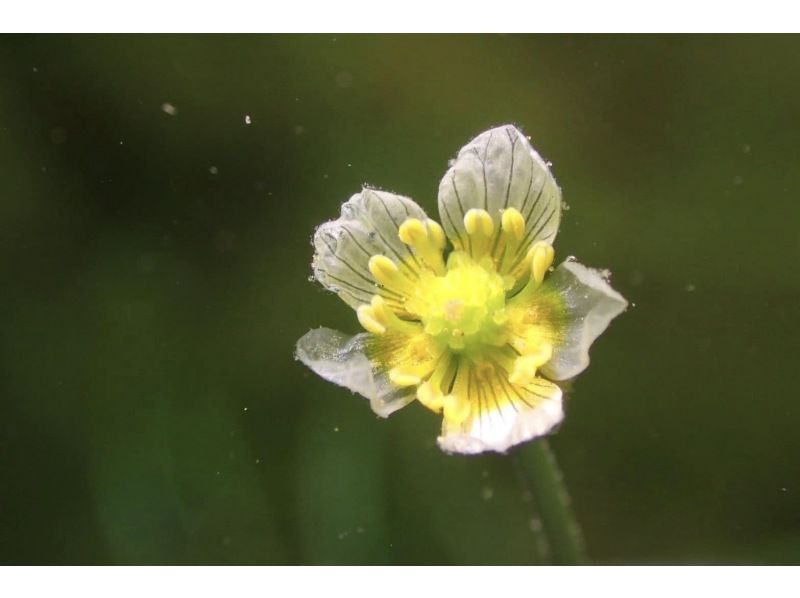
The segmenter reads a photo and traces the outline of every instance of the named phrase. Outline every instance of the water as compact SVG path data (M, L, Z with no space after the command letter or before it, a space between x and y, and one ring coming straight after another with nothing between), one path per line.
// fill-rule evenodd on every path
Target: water
M309 281L312 231L366 182L410 196L434 215L437 184L459 146L490 126L510 121L521 126L553 168L569 206L555 245L557 261L569 255L613 274L613 284L634 305L594 344L591 364L569 393L565 423L552 439L591 558L598 563L783 563L800 561L797 489L800 485L800 407L793 382L798 343L800 176L796 123L800 37L479 37L107 37L6 37L0 40L0 197L3 333L0 337L2 385L0 561L14 563L526 563L538 559L533 532L541 527L507 457L446 457L434 446L440 420L416 404L380 421L361 399L312 375L291 357L296 338L320 324L356 333L358 324L350 308Z

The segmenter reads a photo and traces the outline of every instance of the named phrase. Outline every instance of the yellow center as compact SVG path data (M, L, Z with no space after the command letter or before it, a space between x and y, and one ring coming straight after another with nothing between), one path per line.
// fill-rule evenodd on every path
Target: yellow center
M417 307L424 331L438 342L457 353L470 352L474 354L481 351L484 345L500 346L506 342L503 327L505 320L505 290L502 277L495 271L492 261L485 260L482 265L463 252L455 251L448 257L446 275L422 277L415 289L413 302Z
M523 253L525 222L518 210L510 209L503 211L498 231L489 212L472 208L465 216L463 234L453 241L455 248L444 262L445 236L440 226L432 220L407 219L399 228L399 237L411 250L412 259L395 261L384 255L371 256L369 269L377 284L378 292L369 304L358 307L357 315L364 328L376 336L373 344L376 360L384 365L393 384L400 387L417 386L417 398L426 406L436 411L443 410L448 421L459 422L468 417L471 409L468 389L472 375L477 380L486 372L502 372L509 384L523 387L533 380L537 370L551 358L553 343L558 331L549 320L561 306L549 304L546 295L533 300L553 259L553 248L547 243L539 240Z

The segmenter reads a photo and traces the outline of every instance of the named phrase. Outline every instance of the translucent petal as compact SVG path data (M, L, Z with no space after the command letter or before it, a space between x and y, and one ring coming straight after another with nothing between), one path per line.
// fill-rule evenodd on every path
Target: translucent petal
M505 452L514 445L548 434L563 418L562 393L558 385L537 377L533 382L525 387L514 386L499 380L494 384L473 384L471 401L473 408L470 417L461 424L453 425L445 419L438 444L445 452L473 454L489 451Z
M317 227L314 237L315 253L312 264L316 279L328 289L338 294L349 305L355 308L370 301L372 295L379 293L395 308L399 303L397 294L387 290L378 289L368 268L368 260L374 255L384 255L412 271L418 268L417 260L406 245L401 242L398 236L398 229L405 219L411 217L421 219L426 217L424 211L412 200L392 193L365 188L342 205L340 218Z
M373 366L365 354L364 349L369 335L364 333L351 337L329 328L318 328L308 332L297 342L296 355L299 360L324 379L349 389L369 399L373 411L382 417L386 417L415 399L414 389L399 389L393 386L386 375Z
M438 204L441 220L447 235L456 247L469 249L463 219L468 210L475 208L487 210L495 222L495 235L499 235L502 210L515 207L525 219L525 231L517 255L524 256L531 244L538 240L553 241L558 230L561 211L561 192L548 167L523 134L514 125L505 125L482 133L461 149L451 167L444 176L439 187Z
M560 295L566 308L565 329L560 343L554 347L553 357L542 369L543 374L553 380L564 380L574 377L589 365L589 348L593 342L608 326L611 320L626 309L627 301L609 285L604 274L573 261L565 261L544 281L543 290L556 292Z

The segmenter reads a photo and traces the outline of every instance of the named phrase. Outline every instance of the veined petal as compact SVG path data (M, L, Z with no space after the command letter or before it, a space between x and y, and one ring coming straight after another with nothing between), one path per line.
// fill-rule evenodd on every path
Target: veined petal
M561 192L547 165L532 147L527 138L514 125L504 125L480 134L459 151L457 158L444 176L439 186L438 207L445 232L457 248L472 251L464 220L469 210L475 209L487 211L495 224L490 248L496 261L501 258L498 241L502 228L502 213L511 208L516 209L525 221L521 238L508 262L512 266L521 261L532 243L542 239L552 244L559 226L561 211Z
M445 418L438 444L445 452L473 454L489 451L504 452L515 445L549 433L563 419L562 400L562 391L557 385L538 377L525 386L512 385L504 377L504 373L499 373L493 379L473 380L469 390L469 400L472 408L469 417L460 423L451 421Z
M412 276L419 268L418 260L398 236L399 226L408 218L426 219L424 211L411 199L388 192L364 188L361 193L354 195L342 205L340 218L317 227L314 237L315 253L312 264L315 277L326 288L336 293L349 305L354 308L369 303L373 294L380 294L394 309L400 309L403 299L398 291L378 286L368 266L371 257L381 255L393 261L404 272Z
M549 378L556 380L564 380L574 377L589 365L589 348L593 342L608 326L611 320L626 309L627 301L609 285L604 274L573 261L565 261L545 281L542 289L545 293L552 291L561 297L565 309L563 329L559 343L554 346L552 359L542 368L542 372Z
M310 331L298 340L296 351L296 357L318 375L329 381L349 389L368 399L374 412L382 417L386 417L415 399L414 388L399 388L390 382L387 372L371 363L365 352L370 335L365 333L350 337L340 332L326 328L318 328Z

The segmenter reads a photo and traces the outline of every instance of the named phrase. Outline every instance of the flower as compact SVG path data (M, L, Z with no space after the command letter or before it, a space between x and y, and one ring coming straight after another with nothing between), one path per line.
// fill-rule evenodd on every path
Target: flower
M555 382L571 379L589 365L588 347L627 306L626 300L608 285L607 274L586 267L569 258L553 270L553 246L561 216L561 193L547 165L517 128L508 124L484 132L462 148L439 184L438 204L442 225L431 219L412 199L367 187L343 204L339 219L322 224L314 233L314 278L353 307L365 332L351 337L327 328L312 329L297 342L297 358L320 376L366 397L377 414L385 417L415 400L444 417L438 444L446 453L504 452L512 446L549 433L563 419L562 390Z

